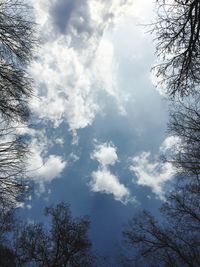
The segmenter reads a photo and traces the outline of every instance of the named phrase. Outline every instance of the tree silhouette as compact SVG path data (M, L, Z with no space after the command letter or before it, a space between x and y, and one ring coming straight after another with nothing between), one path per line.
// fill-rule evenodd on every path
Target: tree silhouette
M16 133L16 128L14 127L8 126L4 125L0 131L0 206L7 207L14 205L16 205L16 203L22 195L22 193L26 191L26 186L28 183L24 180L26 172L26 160L28 153L28 146L26 141Z
M27 120L29 112L27 101L30 97L32 93L31 79L29 77L26 71L27 64L29 63L32 58L33 50L36 42L35 33L35 26L30 6L26 5L26 1L20 0L2 0L0 4L0 111L2 116L8 121L23 121Z
M123 234L126 242L130 248L134 249L132 254L126 261L131 266L172 266L176 267L183 266L200 266L200 261L199 257L200 253L200 202L199 198L200 188L200 184L199 179L197 179L188 185L177 185L176 189L169 195L167 202L163 205L161 210L162 214L162 223L159 223L149 212L144 211L130 220L128 225Z
M22 181L25 175L25 159L27 155L28 149L27 143L24 140L18 133L17 128L20 123L24 123L28 121L29 113L28 101L32 94L32 82L26 70L28 65L32 58L34 48L37 42L35 36L35 25L31 8L25 0L2 0L0 3L0 202L3 206L16 202L16 198L20 193L24 191L25 185Z
M200 266L200 210L200 115L199 99L198 95L188 99L174 102L171 111L169 125L169 133L179 137L180 141L176 149L175 153L166 156L165 160L172 163L176 171L176 175L175 179L176 183L175 187L168 195L166 201L162 204L160 222L157 221L149 212L145 211L131 219L127 228L124 232L124 236L127 243L136 250L129 256L127 261L133 266Z
M15 254L11 246L10 245L9 238L9 234L11 234L14 230L16 222L16 220L14 220L14 211L11 207L11 209L6 206L4 206L0 205L0 266L3 267L16 267L16 259Z
M50 216L51 224L49 231L41 224L29 224L19 229L15 239L15 248L18 261L18 266L57 267L66 267L70 266L74 267L82 266L84 267L95 266L95 258L91 252L91 243L88 238L89 222L88 218L72 218L72 216L68 204L61 203L56 206L45 209L45 215Z
M175 146L174 153L165 154L164 160L173 164L176 173L175 180L175 186L173 190L169 192L167 197L161 208L161 215L158 222L147 210L135 216L130 220L128 225L123 234L126 244L133 249L124 261L124 266L172 266L176 267L183 266L200 266L200 261L199 257L200 253L200 118L199 93L185 99L176 99L171 106L170 118L168 126L170 134L179 138L179 142Z
M131 261L129 258L130 266L195 266L199 266L200 263L199 258L200 248L199 241L199 237L194 235L192 231L192 234L183 232L177 225L172 225L175 227L163 227L155 221L154 217L152 217L150 213L145 212L130 222L128 231L124 233L126 240L131 246L135 247L135 256Z
M170 118L168 127L169 129L169 134L177 136L180 138L180 142L176 152L171 158L166 158L167 161L172 162L178 172L183 173L183 172L190 177L192 175L200 175L200 104L199 100L200 100L197 94L195 97L185 100L178 101L173 103L173 107L171 107Z
M157 55L161 58L161 62L155 69L161 83L165 84L167 93L173 97L176 95L183 97L184 96L198 91L200 80L200 0L157 0L158 9L157 12L157 20L153 27L153 30L156 34L157 49L156 50Z

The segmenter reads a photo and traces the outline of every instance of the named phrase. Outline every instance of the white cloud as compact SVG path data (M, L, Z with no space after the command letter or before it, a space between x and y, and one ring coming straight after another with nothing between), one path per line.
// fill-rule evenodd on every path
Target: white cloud
M39 184L44 188L45 181L46 182L50 182L54 179L60 177L61 174L67 165L67 163L61 156L53 154L48 154L48 142L45 133L41 131L38 131L33 137L32 135L32 139L30 147L30 152L31 152L27 162L28 170L29 177Z
M49 155L47 159L44 162L44 159L40 156L42 155L34 155L38 157L36 158L37 157L32 158L32 166L31 164L32 175L30 176L34 177L35 182L36 181L43 182L50 182L54 179L60 176L60 175L66 166L66 162L62 159L62 157L55 155Z
M97 83L103 92L103 89L107 95L112 97L116 102L116 104L121 115L126 115L125 103L128 101L128 94L122 91L120 87L119 88L118 73L118 64L115 58L115 54L114 47L112 40L110 40L108 36L104 36L101 40L99 44L99 46L96 52L96 57L93 63L93 76L96 81L96 85Z
M172 179L175 172L173 167L171 163L167 163L162 162L157 159L152 160L151 157L151 153L149 152L142 152L141 154L136 156L131 159L131 163L130 170L135 174L136 178L136 181L134 178L134 182L135 182L139 185L147 186L151 188L154 193L162 199L164 197L165 189L164 191L164 186L166 182L171 180ZM160 148L160 152L166 154L166 152L169 156L169 153L175 153L174 149L178 143L180 139L174 136L170 136L165 139Z
M155 15L154 9L155 5L155 1L153 0L130 0L129 3L133 2L131 3L133 4L129 6L129 11L125 11L128 12L129 16L133 16L138 19L138 22L141 23L147 23L144 25L148 25L151 21Z
M116 151L116 147L115 147L110 143L102 143L104 144L99 144L95 146L95 149L92 155L91 154L91 158L96 160L103 166L114 165L118 160L117 152Z
M92 124L97 113L102 110L103 106L98 100L99 91L104 91L116 101L116 105L121 113L125 113L124 104L126 100L126 95L119 90L117 79L117 65L111 41L103 37L105 32L111 25L115 25L130 12L130 7L132 7L132 1L123 1L119 0L113 1L99 1L95 0L85 1L76 0L72 1L58 1L52 0L47 3L42 0L37 0L33 2L35 8L37 21L40 23L40 30L43 37L43 42L38 52L37 60L31 66L30 71L36 82L37 96L31 103L32 109L36 112L40 119L47 119L53 121L55 128L63 121L67 122L72 132Z
M113 174L105 167L104 168L100 168L96 171L92 173L92 179L90 183L91 189L94 192L100 192L108 194L113 194L114 198L124 203L127 203L130 199L130 193L128 189L122 184L119 182L118 177Z
M163 187L164 183L168 181L172 178L173 174L173 169L171 164L169 163L165 163L155 162L151 163L150 159L150 153L148 152L144 152L137 156L132 159L132 165L130 166L130 170L133 171L137 178L136 182L138 185L149 186L155 194L162 198L163 198L164 191L163 193Z
M80 158L76 153L72 152L71 152L69 156L69 161L73 163L74 162L78 161Z
M109 170L109 166L111 166L115 164L118 160L117 151L116 152L116 147L114 146L110 143L105 143L101 144L96 144L95 147L94 151L91 155L91 159L96 160L99 162L99 166L97 171L92 172L91 177L90 186L92 191L95 192L99 192L108 194L112 194L116 200L118 200L125 204L133 200L134 199L130 197L130 194L129 189L125 187L126 186L121 183L120 184L119 178L115 175Z
M64 144L64 139L62 138L56 138L54 141L54 143L60 145L62 147Z
M164 154L169 154L169 153L171 154L178 153L176 152L180 150L181 142L181 141L180 137L176 136L168 136L164 141L161 146L160 148L160 152Z

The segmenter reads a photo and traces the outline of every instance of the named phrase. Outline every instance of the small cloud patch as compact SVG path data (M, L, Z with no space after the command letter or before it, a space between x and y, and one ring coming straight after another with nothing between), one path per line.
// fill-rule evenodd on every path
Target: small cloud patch
M159 161L161 160L151 160L151 153L149 152L142 152L142 153L136 156L131 159L131 164L129 168L131 172L133 172L136 178L136 180L134 177L134 182L135 182L139 185L146 186L150 187L155 194L161 199L165 198L164 197L164 187L165 183L169 181L173 178L175 171L171 163ZM180 141L177 137L173 136L170 136L165 139L160 148L160 153L165 153L169 155L170 154L175 153L175 152L174 148L178 146ZM155 158L159 158L157 154Z
M111 143L104 143L100 144L96 144L95 148L92 154L91 155L91 159L95 160L99 162L99 166L97 171L92 172L91 176L90 187L93 192L99 192L107 194L112 194L116 200L120 201L125 204L133 200L130 196L130 192L128 188L123 184L120 182L118 177L110 171L109 166L112 166L116 164L119 160L118 161L117 151L116 147Z

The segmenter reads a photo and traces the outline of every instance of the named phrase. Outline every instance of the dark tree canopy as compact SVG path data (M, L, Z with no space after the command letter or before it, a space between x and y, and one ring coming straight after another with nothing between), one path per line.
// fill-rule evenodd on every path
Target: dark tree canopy
M170 267L188 266L195 267L200 266L200 201L200 181L198 177L194 178L190 183L184 184L180 179L177 183L174 189L168 196L167 200L161 208L162 222L158 222L149 212L145 211L132 218L123 233L126 242L129 248L134 249L131 256L128 257L126 261L128 266L172 266Z
M51 226L49 230L41 224L34 224L26 225L19 230L16 236L14 248L15 247L18 262L18 266L57 267L77 267L81 266L84 267L95 266L95 258L92 254L91 249L91 243L88 238L89 222L88 218L72 218L72 216L68 204L61 203L54 207L46 208L45 212L46 216L49 216L51 221Z
M14 219L14 210L12 209L7 209L7 207L1 205L0 208L0 243L1 245L6 244L8 240L7 239L7 233L11 232L13 230L14 222L13 217Z
M172 96L178 95L182 97L198 91L200 83L200 0L157 0L158 9L157 12L157 21L154 25L153 31L156 33L157 50L156 51L157 55L161 58L161 63L156 67L157 75L166 88L167 93Z
M193 266L200 266L200 261L199 257L200 249L199 224L197 229L188 229L186 222L181 221L181 225L179 225L178 221L174 222L171 221L163 225L159 224L151 214L147 212L143 212L129 222L129 226L127 228L124 232L124 236L126 241L131 249L136 249L133 253L133 257L128 259L127 262L129 262L129 266L164 266L168 267ZM186 227L188 230L184 231Z
M15 224L14 217L14 210L12 209L8 209L7 207L0 205L0 266L3 267L16 267L15 262L15 254L13 250L10 246L9 239L8 237L10 233L14 231Z
M8 246L4 246L0 244L0 266L3 267L16 267L15 256L15 255L12 249L11 250Z

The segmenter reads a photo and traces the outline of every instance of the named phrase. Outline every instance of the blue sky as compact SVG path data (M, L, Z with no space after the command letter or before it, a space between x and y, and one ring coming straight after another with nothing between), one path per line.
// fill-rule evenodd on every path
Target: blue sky
M116 254L121 237L122 227L132 215L145 207L156 214L173 175L172 165L159 162L159 154L170 152L176 141L175 137L167 135L168 108L167 103L163 98L162 88L155 88L155 78L150 72L151 67L155 64L154 46L151 35L147 33L147 29L140 24L152 22L154 5L152 1L88 0L35 0L33 3L41 44L31 65L29 70L35 82L35 95L30 104L32 115L31 121L32 127L26 128L21 131L30 135L32 153L28 161L29 176L34 182L34 190L23 206L22 213L29 221L39 221L43 219L42 211L44 206L61 201L65 201L71 203L72 213L76 216L88 214L91 219L91 238L95 248L101 254L112 257Z

